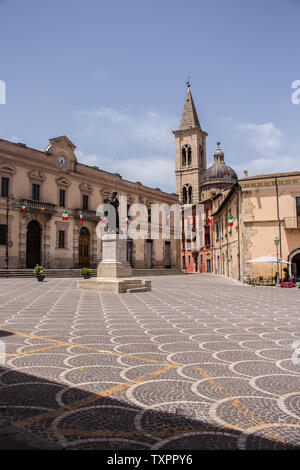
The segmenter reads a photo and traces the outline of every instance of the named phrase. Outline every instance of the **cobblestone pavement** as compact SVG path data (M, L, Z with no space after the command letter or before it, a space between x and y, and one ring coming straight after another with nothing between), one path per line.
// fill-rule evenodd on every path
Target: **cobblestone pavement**
M0 279L0 337L2 348L0 367L0 441L5 449L7 439L14 439L16 448L105 449L191 450L196 449L279 449L300 448L300 364L292 344L300 338L300 290L244 286L219 276L209 275L153 277L151 292L121 295L76 289L76 279L46 279L42 284L33 279Z

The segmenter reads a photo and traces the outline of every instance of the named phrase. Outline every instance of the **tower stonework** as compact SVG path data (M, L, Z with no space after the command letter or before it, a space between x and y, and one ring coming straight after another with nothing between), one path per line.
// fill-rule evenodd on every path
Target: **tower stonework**
M186 204L199 202L200 197L199 190L201 176L206 169L206 141L207 133L202 130L199 121L191 93L189 84L178 131L173 131L175 138L175 165L176 187L176 192L179 196L180 202Z

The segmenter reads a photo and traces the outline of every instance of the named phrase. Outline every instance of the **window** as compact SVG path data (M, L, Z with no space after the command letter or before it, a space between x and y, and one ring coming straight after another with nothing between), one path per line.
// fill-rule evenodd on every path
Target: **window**
M182 257L182 268L185 269L186 269L186 258L184 254Z
M7 225L3 224L0 224L0 245L6 245L7 241Z
M187 204L187 187L183 187L183 194L182 196L183 204Z
M300 197L296 197L296 213L297 217L300 217Z
M32 184L32 199L38 201L40 200L40 185L38 184Z
M201 253L200 258L200 264L203 264L203 256Z
M83 195L82 204L82 208L85 210L89 209L88 208L88 202L89 196L87 195Z
M192 163L192 151L191 147L188 147L188 165L191 165Z
M9 191L9 178L5 177L2 177L1 180L1 197L8 197Z
M59 230L59 248L65 248L65 231L63 230Z
M188 264L191 264L191 257L192 256L188 255Z
M184 147L182 150L182 166L186 166L186 150Z
M191 204L193 201L193 193L192 186L189 186L188 191L188 202Z
M210 227L205 227L205 245L208 246L210 245Z
M65 207L65 190L61 189L59 191L59 204L61 207Z

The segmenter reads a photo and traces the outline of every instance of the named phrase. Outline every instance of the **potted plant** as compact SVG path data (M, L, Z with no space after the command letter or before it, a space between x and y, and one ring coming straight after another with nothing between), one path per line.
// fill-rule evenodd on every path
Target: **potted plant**
M299 289L300 287L300 281L298 281L297 283L296 281L296 285Z
M89 279L91 276L91 269L86 267L83 267L80 272L80 273L84 278L85 279Z
M46 277L45 272L45 268L41 265L39 265L37 264L34 269L34 271L33 271L38 281L42 282L45 278Z

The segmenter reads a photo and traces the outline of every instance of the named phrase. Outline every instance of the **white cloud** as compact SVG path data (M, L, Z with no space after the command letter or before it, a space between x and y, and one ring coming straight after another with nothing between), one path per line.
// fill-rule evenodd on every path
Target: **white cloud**
M283 141L283 135L282 131L278 128L271 122L260 124L241 124L237 126L237 131L240 136L242 135L246 138L246 142L249 144L264 156L272 156L281 148Z
M242 153L244 158L244 163L240 164L240 158L233 158L237 163L234 167L238 174L243 176L243 169L247 169L249 176L259 174L293 171L299 169L299 158L295 150L296 147L288 140L283 132L271 122L261 124L247 123L239 124L234 126L234 136L240 141L239 150L242 149Z
M171 130L177 128L175 119L165 116L153 111L141 112L134 112L128 109L124 110L103 107L90 109L74 113L73 117L78 123L80 127L77 134L78 140L81 144L81 149L77 151L78 160L86 164L96 166L107 171L120 173L124 179L141 182L152 187L158 187L171 192L175 191L174 160L174 138Z

